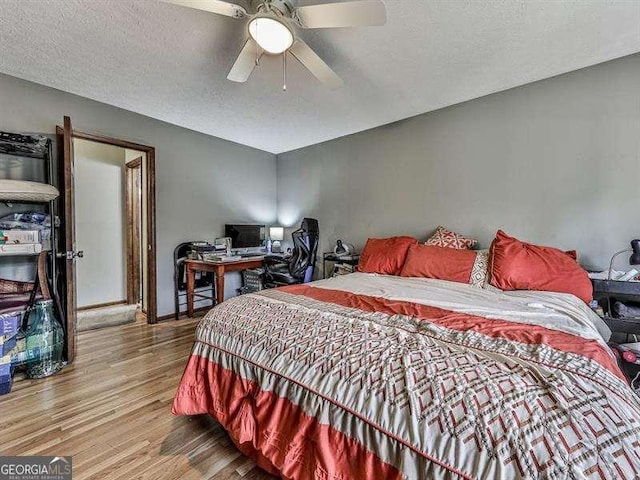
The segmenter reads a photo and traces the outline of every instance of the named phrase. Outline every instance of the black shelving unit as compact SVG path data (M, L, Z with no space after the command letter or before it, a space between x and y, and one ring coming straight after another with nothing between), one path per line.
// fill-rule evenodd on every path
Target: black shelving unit
M24 134L0 132L0 178L14 180L37 181L50 185L54 185L55 173L55 166L51 139L41 135ZM4 209L6 214L18 206L27 205L42 209L44 213L50 215L51 227L47 266L48 274L47 280L52 298L59 318L66 332L66 317L60 301L59 289L62 281L59 277L57 264L58 252L58 229L61 224L56 214L56 199L47 202L31 201L6 201L0 198L0 203L4 203L10 207ZM16 256L0 256L0 272L2 272L5 260ZM34 266L39 254L25 255L33 258ZM19 168L26 163L31 163L29 168ZM28 160L36 160L35 164Z

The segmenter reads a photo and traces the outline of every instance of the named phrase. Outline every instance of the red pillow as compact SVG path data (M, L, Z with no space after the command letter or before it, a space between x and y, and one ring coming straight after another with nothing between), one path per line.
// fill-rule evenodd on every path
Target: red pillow
M530 290L549 291L573 294L587 303L591 302L593 294L592 284L586 271L575 261L575 251L566 252L552 247L538 246L523 242L506 234L499 229L491 245L490 256L491 284L503 290Z
M408 250L406 259L400 275L404 277L422 277L453 281L463 283L469 283L477 252L464 249L456 249L448 247L431 246L427 245L411 245Z
M359 271L367 273L377 273L391 275L397 275L400 271L404 263L410 245L417 244L417 239L406 236L401 236L381 239L369 238L361 254L358 269Z

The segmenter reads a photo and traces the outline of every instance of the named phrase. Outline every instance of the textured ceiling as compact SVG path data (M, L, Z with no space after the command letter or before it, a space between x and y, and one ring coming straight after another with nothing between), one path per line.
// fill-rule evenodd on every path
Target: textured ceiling
M282 71L280 58L265 58L245 85L228 81L225 77L244 41L245 22L150 0L0 0L0 72L107 103L181 126L275 153L283 152L363 130L495 92L640 51L640 0L527 1L387 0L388 24L383 27L301 31L301 35L345 81L345 87L332 91L321 85L292 58L288 63L287 93L281 91ZM300 0L303 5L323 2Z

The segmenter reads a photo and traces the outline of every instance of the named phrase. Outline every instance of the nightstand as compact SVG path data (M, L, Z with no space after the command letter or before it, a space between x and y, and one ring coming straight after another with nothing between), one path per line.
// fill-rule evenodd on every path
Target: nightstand
M358 265L360 256L359 254L352 254L348 256L342 257L338 256L332 252L324 252L323 255L323 259L322 278L326 278L327 271L326 266L327 262L334 263L341 263L356 266Z
M604 310L604 320L614 333L633 334L640 334L640 317L626 318L619 318L613 317L611 309L617 300L624 302L628 301L640 303L640 282L626 282L610 280L599 280L593 279L592 282L594 291L593 294L594 298Z

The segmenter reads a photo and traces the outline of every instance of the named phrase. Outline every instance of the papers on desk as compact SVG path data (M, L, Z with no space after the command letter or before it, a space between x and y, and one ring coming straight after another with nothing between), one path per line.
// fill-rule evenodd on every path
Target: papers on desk
M238 261L242 260L243 257L239 255L226 255L218 254L212 253L214 254L203 254L203 261L216 263L220 263Z

